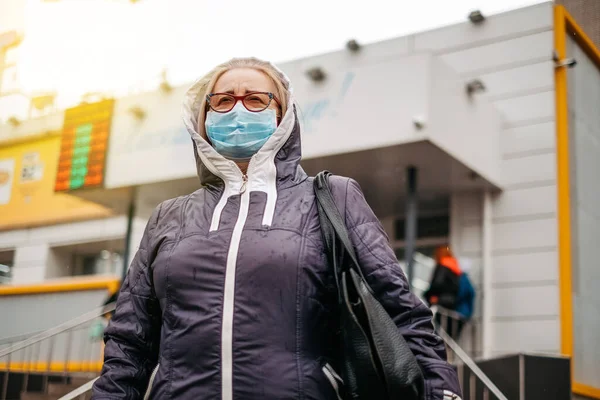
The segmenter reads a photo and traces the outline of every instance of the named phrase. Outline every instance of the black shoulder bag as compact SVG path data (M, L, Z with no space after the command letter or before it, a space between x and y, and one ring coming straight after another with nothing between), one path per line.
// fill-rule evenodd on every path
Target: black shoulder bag
M335 203L328 182L330 172L324 171L317 175L314 182L314 190L316 195L321 228L330 264L333 268L337 285L340 314L341 342L341 374L345 384L346 397L350 399L371 399L418 400L423 399L424 383L422 372L414 355L395 324L382 306L375 298L362 273L344 221Z

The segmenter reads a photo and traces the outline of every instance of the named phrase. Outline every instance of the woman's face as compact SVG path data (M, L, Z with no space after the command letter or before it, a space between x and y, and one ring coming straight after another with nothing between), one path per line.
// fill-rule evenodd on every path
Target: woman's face
M276 87L273 81L265 74L257 69L249 68L234 68L223 73L217 80L213 89L213 93L225 93L240 96L250 92L265 92L276 93ZM281 110L276 101L271 101L269 108L275 110L280 119Z

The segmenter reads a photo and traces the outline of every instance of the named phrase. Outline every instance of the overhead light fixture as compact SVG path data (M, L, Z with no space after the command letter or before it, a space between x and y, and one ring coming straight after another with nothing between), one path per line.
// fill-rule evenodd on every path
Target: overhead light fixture
M485 21L485 17L480 10L474 10L469 14L468 19L474 24L480 24Z
M421 115L417 115L413 117L412 121L414 126L417 130L421 130L425 128L426 124L426 120L425 116Z
M466 91L469 96L471 96L475 93L477 93L482 92L486 90L486 88L484 84L481 80L477 79L474 79L466 83Z
M324 71L321 67L313 67L306 72L307 76L313 81L316 82L320 82L326 79L326 75Z
M361 48L360 44L354 39L350 39L346 44L346 47L349 51L354 52L354 53L359 51Z
M128 109L128 112L137 119L141 121L142 120L146 117L146 113L141 107L137 106L133 106Z

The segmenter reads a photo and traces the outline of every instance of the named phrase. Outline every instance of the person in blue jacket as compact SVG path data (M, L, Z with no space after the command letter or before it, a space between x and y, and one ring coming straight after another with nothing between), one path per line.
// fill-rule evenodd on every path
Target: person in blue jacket
M466 321L470 320L473 314L474 310L475 290L469 277L467 273L463 270L459 278L459 289L457 299L457 304L456 311L463 316Z
M436 315L436 323L442 327L454 340L458 340L465 323L469 321L473 315L474 307L475 291L467 273L469 266L468 264L460 265L457 259L451 251L449 245L437 247L435 254L436 267L431 280L430 287L425 293L425 298L430 306L438 306L448 310L453 311L459 314L457 317L449 317L443 321L441 315Z

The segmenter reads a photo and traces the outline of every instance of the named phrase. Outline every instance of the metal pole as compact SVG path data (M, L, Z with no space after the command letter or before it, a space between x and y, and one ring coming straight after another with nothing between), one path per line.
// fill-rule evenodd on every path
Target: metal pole
M126 235L125 239L124 248L123 260L122 279L122 283L127 275L129 264L129 257L131 244L131 240L133 227L133 220L135 216L135 204L137 196L137 192L136 188L133 188L129 206L128 208L127 225Z
M482 235L482 255L483 277L481 294L482 302L482 311L481 315L482 321L482 335L483 357L487 359L491 357L492 344L494 339L493 334L493 326L492 316L494 312L493 307L492 283L493 281L492 272L493 268L492 249L492 243L493 225L492 216L493 212L492 207L492 196L490 191L486 189L483 195Z
M407 277L411 291L413 287L414 270L414 259L415 245L417 237L417 218L418 214L417 201L417 169L413 166L408 166L406 172L406 199L405 232L405 263L407 270Z
M7 368L4 377L4 379L2 391L2 395L0 398L2 400L6 400L6 397L8 392L9 376L11 368L11 353L9 353L7 359Z

